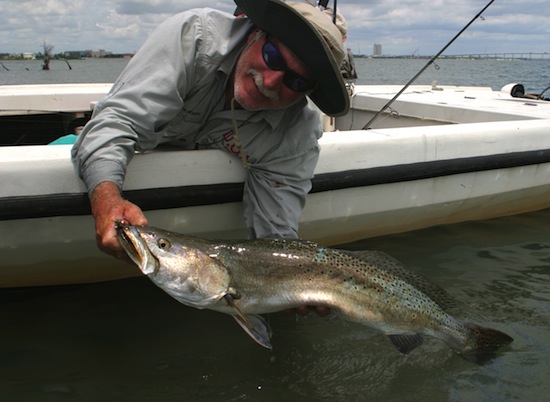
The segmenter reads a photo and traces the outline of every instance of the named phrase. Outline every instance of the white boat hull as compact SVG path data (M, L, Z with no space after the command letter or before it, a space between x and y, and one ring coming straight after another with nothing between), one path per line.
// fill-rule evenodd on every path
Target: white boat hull
M487 113L487 122L440 124L434 118L429 125L326 132L321 141L322 150L313 185L301 218L300 237L327 245L340 244L369 237L402 232L438 225L517 214L550 207L550 120L526 114L520 119L512 113L513 119L499 118L494 122L494 110ZM0 253L1 287L51 285L94 282L138 275L138 269L101 253L95 246L93 223L84 186L75 173L69 157L70 146L35 146L31 147L0 147ZM126 196L144 209L151 225L209 238L246 238L240 201L244 172L240 162L218 150L194 151L169 151L165 150L136 156L130 165L124 189ZM354 125L360 113L373 114L357 107Z

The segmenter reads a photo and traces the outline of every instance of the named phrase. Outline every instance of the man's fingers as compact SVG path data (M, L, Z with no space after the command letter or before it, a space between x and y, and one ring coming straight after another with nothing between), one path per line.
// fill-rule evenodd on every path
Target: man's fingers
M317 313L320 317L325 317L329 315L331 311L330 308L322 306L300 306L295 308L287 310L285 311L303 316L306 316L313 311Z

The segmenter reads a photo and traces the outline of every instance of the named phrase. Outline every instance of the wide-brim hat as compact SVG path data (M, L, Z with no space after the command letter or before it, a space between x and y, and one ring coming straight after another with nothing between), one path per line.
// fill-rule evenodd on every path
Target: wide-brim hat
M315 104L326 114L332 116L339 116L347 113L349 109L349 96L340 69L344 54L342 34L331 18L316 7L307 3L287 3L281 0L234 0L241 11L259 28L277 38L286 46L311 70L317 86L309 95Z

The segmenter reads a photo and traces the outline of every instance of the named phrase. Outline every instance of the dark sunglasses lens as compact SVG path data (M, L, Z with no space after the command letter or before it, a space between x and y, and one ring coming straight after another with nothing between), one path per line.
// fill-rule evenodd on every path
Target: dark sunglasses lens
M266 64L270 69L275 70L282 70L286 69L286 64L279 51L277 47L273 43L266 41L263 47L263 57Z
M313 85L302 77L296 74L291 72L287 72L283 79L285 83L290 89L296 92L305 92L313 89Z
M284 70L285 74L283 79L286 86L292 90L298 92L305 92L314 88L314 85L296 73L289 69L278 48L272 43L267 38L262 48L262 55L267 66L272 70L279 71Z

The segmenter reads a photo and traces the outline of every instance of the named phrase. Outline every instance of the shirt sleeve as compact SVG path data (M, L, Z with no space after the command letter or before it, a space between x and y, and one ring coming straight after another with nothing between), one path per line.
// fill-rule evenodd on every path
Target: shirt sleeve
M88 123L72 149L73 162L90 192L101 181L112 181L122 188L127 166L136 151L142 151L154 148L162 139L164 129L183 107L185 92L192 86L197 37L201 35L202 25L201 15L193 12L187 12L171 18L162 23L150 36L128 65L116 82L108 95L99 102L95 109L92 120Z
M307 106L299 116L295 116L294 123L289 127L283 127L282 140L280 147L265 160L258 163L252 163L246 179L243 198L245 224L248 228L250 238L298 238L298 224L301 213L305 205L306 196L311 189L311 180L314 174L314 170L319 158L320 149L318 141L322 134L322 127L318 111L313 107Z

